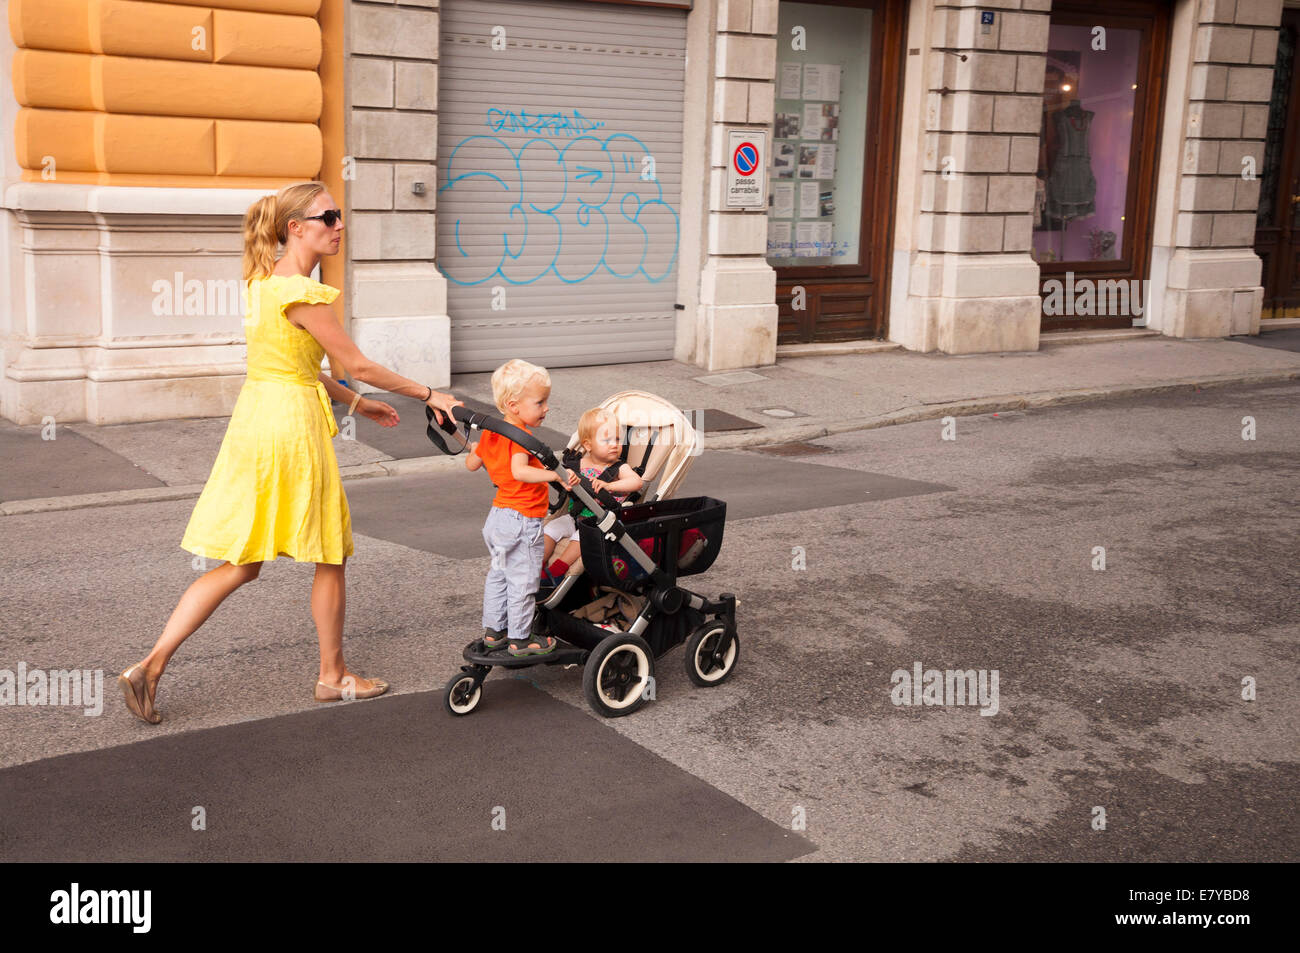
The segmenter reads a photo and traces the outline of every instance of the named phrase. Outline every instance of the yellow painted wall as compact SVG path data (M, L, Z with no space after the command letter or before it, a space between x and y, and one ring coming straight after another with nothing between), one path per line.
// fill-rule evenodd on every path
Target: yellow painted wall
M9 27L17 48L11 79L20 108L14 132L16 154L27 180L83 184L240 187L271 187L318 176L323 170L323 103L321 0L9 0Z

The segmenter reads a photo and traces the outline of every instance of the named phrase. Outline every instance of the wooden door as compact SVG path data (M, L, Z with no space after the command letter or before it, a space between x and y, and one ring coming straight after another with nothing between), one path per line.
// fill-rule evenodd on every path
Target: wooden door
M1262 282L1264 289L1263 318L1300 316L1300 263L1297 259L1300 227L1300 113L1300 69L1296 69L1296 55L1300 31L1300 10L1288 9L1284 11L1279 39L1263 164L1260 171L1261 189L1254 249L1262 261Z
M1126 120L1124 110L1112 106L1109 127L1093 126L1092 161L1110 145L1118 149L1127 134L1126 164L1096 165L1093 190L1098 201L1080 205L1081 216L1054 218L1052 200L1041 201L1035 217L1033 254L1040 266L1040 292L1044 299L1042 331L1131 326L1139 312L1133 307L1082 314L1071 305L1061 311L1061 287L1072 288L1086 281L1089 287L1139 286L1148 277L1162 101L1168 52L1170 8L1169 0L1053 0L1044 93L1044 129L1040 149L1039 194L1049 196L1058 177L1051 153L1064 122L1055 112L1062 108L1068 116L1073 104L1100 111L1113 94L1091 101L1067 68L1053 77L1053 63L1083 63L1079 74L1087 85L1087 70L1097 66L1082 59L1099 50L1098 58L1116 53L1121 38L1133 45L1133 59L1118 57L1114 70L1101 70L1108 81L1131 85L1132 112ZM1117 207L1110 218L1100 217L1100 192L1119 180L1117 172L1127 176L1125 185L1115 188ZM1059 36L1085 36L1085 47L1067 47ZM1095 45L1109 37L1110 46ZM1114 121L1126 122L1126 129L1115 125Z
M888 300L889 251L896 178L897 134L904 43L905 4L899 0L824 0L815 4L794 4L791 10L809 6L866 9L871 11L868 81L863 141L840 141L836 148L862 150L862 176L857 261L852 264L785 264L773 258L777 273L778 343L826 342L885 337ZM818 62L817 49L808 50L808 62ZM778 42L789 43L788 31L778 37Z

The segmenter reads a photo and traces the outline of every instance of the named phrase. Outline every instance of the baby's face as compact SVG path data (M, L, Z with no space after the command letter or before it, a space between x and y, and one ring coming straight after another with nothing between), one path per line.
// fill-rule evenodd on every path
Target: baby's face
M616 424L611 421L606 421L599 426L594 436L586 445L587 451L593 459L601 463L608 465L620 458L621 442Z
M544 420L549 408L548 404L550 388L542 385L537 381L532 381L518 397L507 402L507 408L517 415L525 425L531 427L536 426Z

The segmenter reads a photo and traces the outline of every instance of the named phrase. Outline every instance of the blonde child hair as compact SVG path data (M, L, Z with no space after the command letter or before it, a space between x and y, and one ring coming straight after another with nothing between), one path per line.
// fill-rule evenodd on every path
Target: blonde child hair
M589 443L594 442L596 434L602 424L608 421L616 421L615 417L609 410L597 407L586 411L580 419L577 430L579 447L584 448Z
M247 280L269 276L275 267L277 248L287 242L289 221L304 219L315 199L328 188L322 182L312 181L284 187L275 195L262 197L252 204L245 214L243 225L244 246L243 257L243 278Z
M534 380L540 381L541 386L549 388L551 383L548 371L544 368L520 359L512 359L499 367L493 372L491 381L494 403L501 412L506 413L506 404L509 400L518 398Z

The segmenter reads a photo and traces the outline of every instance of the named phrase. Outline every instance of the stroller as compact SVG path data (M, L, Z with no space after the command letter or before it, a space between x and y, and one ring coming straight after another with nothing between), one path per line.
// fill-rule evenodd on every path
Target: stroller
M490 650L479 638L464 648L462 670L445 685L444 704L449 713L463 717L476 709L482 697L482 684L493 667L518 668L540 665L582 665L584 693L593 710L607 718L630 714L655 697L655 660L684 643L687 678L702 688L720 684L734 672L740 649L735 627L736 597L726 592L713 601L679 586L677 578L707 571L720 552L727 504L709 497L669 498L686 473L699 445L697 434L677 407L650 393L630 391L611 396L599 405L613 413L623 437L621 462L628 463L647 483L620 505L607 491L596 492L585 477L570 491L553 484L548 521L564 514L571 494L594 515L576 520L581 555L557 586L539 591L532 634L555 636L558 645L547 655L515 658L503 647ZM438 427L429 408L428 438L446 453L459 452L476 431L492 431L513 440L544 465L564 477L577 466L571 455L563 462L537 438L493 416L456 407L451 420ZM578 450L576 433L566 454Z

